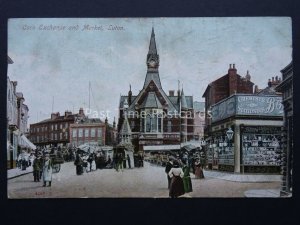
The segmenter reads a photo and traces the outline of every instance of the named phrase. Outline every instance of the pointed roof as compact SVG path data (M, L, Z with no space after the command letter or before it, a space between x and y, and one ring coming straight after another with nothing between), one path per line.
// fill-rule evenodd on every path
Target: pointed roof
M152 31L150 41L149 49L148 54L157 54L157 51L155 37L154 29L152 26Z
M127 118L127 114L125 112L125 120L123 122L121 129L121 134L126 134L131 133L131 129Z
M149 92L147 96L141 106L143 108L163 108L160 102L155 93L156 92Z
M184 94L183 89L182 88L181 95L181 108L186 109L188 108L186 98Z

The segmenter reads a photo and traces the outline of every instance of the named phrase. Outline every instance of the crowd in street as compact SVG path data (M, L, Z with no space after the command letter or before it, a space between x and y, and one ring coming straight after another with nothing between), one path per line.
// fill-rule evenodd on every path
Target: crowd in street
M185 153L184 157L179 157L179 154L176 158L170 157L167 163L165 168L165 172L167 175L169 193L169 197L176 198L180 196L193 191L190 173L193 173L195 179L203 179L204 177L203 168L204 164L200 162L200 158L196 155L189 157Z

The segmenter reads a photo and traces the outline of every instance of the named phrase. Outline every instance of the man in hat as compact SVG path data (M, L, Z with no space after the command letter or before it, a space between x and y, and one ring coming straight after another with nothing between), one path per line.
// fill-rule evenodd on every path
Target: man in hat
M40 180L40 172L42 168L41 157L41 155L40 154L36 154L36 157L33 162L33 170L34 182L39 182Z

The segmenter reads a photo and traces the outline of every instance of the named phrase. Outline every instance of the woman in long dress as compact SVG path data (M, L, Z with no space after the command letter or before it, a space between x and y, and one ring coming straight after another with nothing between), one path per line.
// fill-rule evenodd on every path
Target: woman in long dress
M202 179L204 178L204 174L202 169L201 166L200 160L197 158L195 164L195 179Z
M182 177L184 176L183 170L180 167L178 162L176 159L173 164L173 168L169 171L169 175L171 179L170 187L169 192L169 196L172 198L176 198L184 194L185 194L183 181Z
M184 165L182 169L183 169L184 176L183 177L184 189L185 193L188 193L193 191L192 186L192 184L190 176L190 167L188 165Z
M53 166L52 161L49 156L48 153L45 157L45 160L43 166L43 183L44 181L43 187L47 186L46 185L46 182L49 182L49 187L51 186L52 178L52 168Z

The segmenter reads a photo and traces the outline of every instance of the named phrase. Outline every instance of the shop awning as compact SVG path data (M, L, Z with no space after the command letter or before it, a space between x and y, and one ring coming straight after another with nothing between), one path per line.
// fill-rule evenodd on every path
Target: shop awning
M154 145L152 146L145 146L143 147L144 151L171 151L180 150L180 145Z
M22 134L20 137L20 146L26 147L31 149L34 150L36 149L36 146L29 140L28 140L26 136Z

